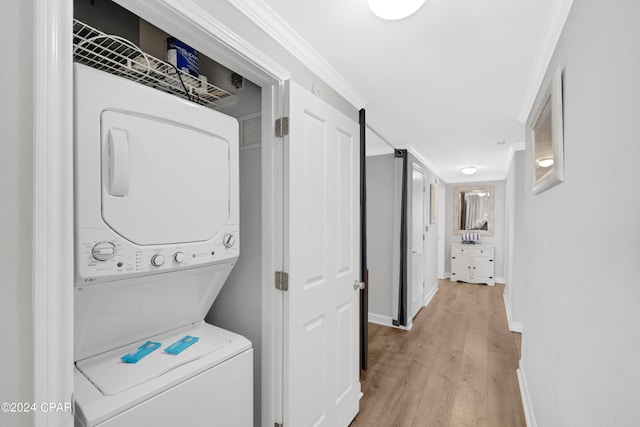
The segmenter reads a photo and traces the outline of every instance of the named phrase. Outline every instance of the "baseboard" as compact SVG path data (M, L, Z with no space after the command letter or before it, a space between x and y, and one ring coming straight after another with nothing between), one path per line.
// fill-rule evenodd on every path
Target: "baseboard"
M407 326L397 326L393 325L393 320L390 316L386 316L380 315L373 313L368 313L368 322L399 329L408 331L412 329L412 322Z
M428 306L428 305L431 301L437 292L438 290L438 284L436 283L434 287L432 289L425 297L424 307Z
M368 315L368 322L378 324L385 326L393 326L392 322L392 318L389 316L384 316L369 312Z
M521 322L516 322L512 320L512 314L510 304L509 304L506 291L503 294L503 299L505 307L506 314L508 322L509 330L512 332L522 333L523 329L523 326Z
M521 358L517 371L517 375L521 396L525 418L526 426L529 427L537 427L537 424L532 403L530 396L530 390L529 392L526 376L523 365L522 359Z
M496 277L495 280L496 283L499 284L506 284L506 279L502 277Z
M451 277L451 273L449 272L445 272L444 277L444 279L450 279Z

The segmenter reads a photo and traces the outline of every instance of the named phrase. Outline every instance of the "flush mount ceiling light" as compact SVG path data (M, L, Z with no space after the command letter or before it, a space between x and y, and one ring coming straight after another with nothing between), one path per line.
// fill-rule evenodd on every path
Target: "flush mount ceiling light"
M425 2L425 0L405 0L401 1L397 0L368 0L369 7L376 16L386 20L397 20L405 18L416 12Z
M554 159L551 157L545 157L547 158L542 158L537 160L537 163L538 167L542 168L546 168L552 166L554 162Z
M472 166L466 166L468 167L463 167L461 170L462 173L466 175L471 175L477 172L478 169L476 167Z

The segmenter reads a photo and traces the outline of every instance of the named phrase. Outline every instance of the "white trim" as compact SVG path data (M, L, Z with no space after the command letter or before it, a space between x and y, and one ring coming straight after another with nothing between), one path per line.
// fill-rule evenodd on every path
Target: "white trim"
M393 325L393 319L389 316L380 315L373 313L368 313L368 322L398 329L408 331L412 330L412 322L407 326L397 326Z
M532 401L524 368L522 359L520 359L519 366L517 370L517 374L523 407L525 417L526 427L537 427L537 424Z
M512 332L521 333L523 332L523 326L521 322L516 322L512 320L512 313L506 290L503 294L503 298L509 330Z
M34 30L34 72L33 76L34 94L33 108L34 156L33 283L34 373L34 403L39 404L45 402L72 402L73 382L73 178L72 83L72 51L71 40L72 2L68 0L33 0ZM73 425L73 415L69 413L50 414L42 411L36 411L34 424L38 427L69 426Z
M434 297L439 289L438 286L437 282L434 287L425 295L423 307L427 307Z
M558 0L551 3L552 5L548 15L542 41L541 41L529 84L524 99L519 116L519 121L523 124L525 124L530 114L531 110L556 48L573 4L573 0Z
M506 279L503 277L495 277L495 283L500 284L506 284Z
M507 160L505 166L505 179L508 177L509 171L511 167L512 161L514 157L516 152L519 151L525 150L525 142L520 142L518 143L512 144L509 149L509 154L508 152Z
M288 51L310 70L330 86L357 109L364 108L367 103L366 98L360 93L288 24L263 0L228 0L232 5Z
M392 316L386 316L373 313L369 312L368 315L368 322L377 324L385 326L393 326L392 320Z

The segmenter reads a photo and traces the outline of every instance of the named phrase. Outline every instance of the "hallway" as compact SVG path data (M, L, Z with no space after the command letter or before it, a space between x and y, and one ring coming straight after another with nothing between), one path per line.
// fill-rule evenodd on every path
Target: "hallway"
M525 422L516 372L518 364L520 336L508 330L503 298L504 285L486 286L440 280L438 292L428 306L422 309L414 319L413 329L409 332L369 323L369 369L361 374L363 396L360 402L360 412L352 423L351 427L432 426L497 426L514 427L525 426Z

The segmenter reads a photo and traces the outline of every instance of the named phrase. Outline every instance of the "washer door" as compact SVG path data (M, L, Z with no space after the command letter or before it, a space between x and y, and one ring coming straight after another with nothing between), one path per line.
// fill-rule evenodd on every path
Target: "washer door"
M116 232L124 238L138 245L155 245L205 241L215 237L230 216L230 194L229 141L223 137L161 119L132 113L104 110L101 115L102 215L104 221Z

